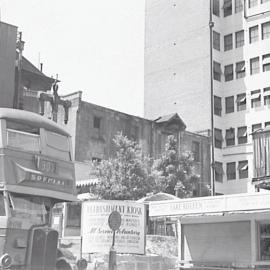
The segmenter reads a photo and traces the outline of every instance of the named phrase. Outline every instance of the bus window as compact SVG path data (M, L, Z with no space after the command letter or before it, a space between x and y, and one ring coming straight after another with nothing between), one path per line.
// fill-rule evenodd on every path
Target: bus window
M51 209L48 205L47 199L42 197L34 196L28 196L17 194L10 194L10 198L12 207L12 216L17 217L24 218L28 219L34 223L32 224L48 224L49 220L49 213Z
M5 216L6 215L5 208L4 199L3 192L0 192L0 216Z
M61 159L68 161L72 160L71 159L69 142L69 138L65 136L58 134L57 134L53 132L45 131L46 137L46 146L45 153L46 155Z
M10 129L18 131L22 131L22 132L34 134L39 135L40 133L39 134L39 129L38 127L34 127L29 125L15 122L9 121L7 121L6 124L7 129Z
M7 129L7 145L12 147L27 151L40 152L39 135L36 135L29 133L19 131L10 129Z

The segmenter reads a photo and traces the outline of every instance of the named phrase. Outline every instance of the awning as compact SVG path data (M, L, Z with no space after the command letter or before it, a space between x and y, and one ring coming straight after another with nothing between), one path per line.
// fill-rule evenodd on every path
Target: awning
M239 72L245 71L245 61L241 62L240 62L236 64L236 70L234 71Z
M246 137L247 135L247 128L246 127L244 128L240 128L239 127L237 136L238 138L241 137Z
M242 94L244 95L238 95L236 99L236 103L244 103L246 100L246 94Z
M226 130L226 134L225 138L228 139L233 139L235 136L234 129L229 129L231 130Z
M94 179L90 179L80 180L76 181L76 187L91 186L95 185L100 181L96 178Z
M260 93L256 93L251 95L251 99L259 99L261 95Z
M248 170L248 162L244 163L243 161L243 163L239 163L238 169L239 171L243 171Z
M269 64L270 64L270 54L268 55L263 56L262 64L264 65Z

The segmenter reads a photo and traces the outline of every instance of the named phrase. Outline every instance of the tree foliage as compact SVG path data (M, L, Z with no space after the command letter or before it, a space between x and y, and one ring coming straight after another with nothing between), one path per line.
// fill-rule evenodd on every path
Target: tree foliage
M176 188L178 191L178 196L182 198L187 197L191 197L193 194L193 190L199 180L199 176L194 173L194 163L193 154L187 151L179 155L177 148L177 141L174 136L168 136L167 142L165 146L165 150L160 159L155 160L153 165L152 176L155 181L155 187L156 191L162 191L174 195L176 192Z
M152 191L152 181L149 180L149 172L148 171L149 159L143 156L141 149L137 143L128 139L127 137L122 135L122 133L118 133L115 137L114 141L116 148L116 156L107 160L103 160L99 163L94 163L95 173L99 180L95 190L101 199L124 200L136 200L145 196L148 192Z

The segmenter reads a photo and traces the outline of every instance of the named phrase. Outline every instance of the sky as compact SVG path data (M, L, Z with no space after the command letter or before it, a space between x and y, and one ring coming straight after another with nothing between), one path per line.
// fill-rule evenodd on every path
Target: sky
M144 42L144 0L49 0L0 0L1 21L18 26L18 30L22 32L22 36L25 43L24 56L37 66L43 62L43 72L48 76L58 76L60 81L58 94L62 95L78 91L83 91L83 100L133 115L143 116Z

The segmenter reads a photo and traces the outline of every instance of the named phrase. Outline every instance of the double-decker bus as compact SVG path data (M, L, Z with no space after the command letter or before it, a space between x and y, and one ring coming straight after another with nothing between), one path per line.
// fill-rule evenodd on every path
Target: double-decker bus
M0 269L51 270L57 269L57 254L58 232L50 227L53 207L55 203L67 201L76 201L74 164L72 158L71 137L65 130L52 121L34 113L14 109L0 108L0 257Z

